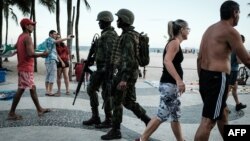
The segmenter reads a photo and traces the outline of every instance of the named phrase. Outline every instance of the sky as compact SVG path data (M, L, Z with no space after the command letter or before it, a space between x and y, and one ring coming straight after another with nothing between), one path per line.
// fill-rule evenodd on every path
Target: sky
M187 21L191 30L187 40L182 42L181 46L185 48L198 48L204 31L211 25L220 20L220 6L226 0L88 0L92 10L87 11L84 4L81 0L81 8L79 26L79 42L80 46L89 46L95 33L100 34L101 31L96 20L98 13L104 10L110 11L115 16L112 25L119 35L121 33L121 29L117 28L117 17L115 14L119 9L124 8L131 10L135 16L135 20L133 25L137 31L147 33L150 39L150 48L164 48L167 40L164 36L168 37L167 30L167 25L169 21L180 19ZM46 8L37 4L36 9L36 16L37 42L38 44L48 37L48 32L52 29L56 30L56 22L55 13L49 13ZM250 12L250 5L246 4L250 2L250 0L236 0L240 5L240 19L238 24L235 28L246 37L245 47L250 50L250 17L246 17ZM14 44L22 31L19 25L17 25L11 18L9 21L9 38L8 43ZM66 0L61 0L61 12L60 16L61 24L61 33L62 37L66 37L67 29L67 13ZM13 7L15 12L18 17L19 22L24 16L19 12L17 8ZM3 39L5 39L5 22L3 28ZM76 6L76 0L73 0L73 6ZM75 44L75 40L73 40L73 45Z

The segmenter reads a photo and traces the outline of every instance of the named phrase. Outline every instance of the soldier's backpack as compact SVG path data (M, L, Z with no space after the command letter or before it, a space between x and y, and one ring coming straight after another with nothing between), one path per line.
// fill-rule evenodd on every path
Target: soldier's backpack
M139 33L135 31L129 31L129 33L132 33L134 35L136 43L137 43L137 47L135 51L136 53L136 57L138 61L139 65L139 66L144 67L148 65L150 61L149 48L149 38L146 33L145 35L143 32Z

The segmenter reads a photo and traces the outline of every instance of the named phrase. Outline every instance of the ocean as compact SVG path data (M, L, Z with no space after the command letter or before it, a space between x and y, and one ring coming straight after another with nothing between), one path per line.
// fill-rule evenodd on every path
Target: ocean
M199 52L200 51L196 48L194 48L186 47L182 49L183 53L193 53L194 54ZM149 48L150 53L162 53L164 49L165 48L155 48L151 47L153 48ZM80 51L87 51L88 52L90 48L90 46L80 46L79 49L80 47ZM75 52L75 46L73 46L72 49L73 52Z
M151 52L155 52L159 53L163 52L163 49L165 48L149 48L150 53ZM80 51L89 51L90 47L91 46L79 46ZM75 50L75 46L73 46L72 49L73 53Z

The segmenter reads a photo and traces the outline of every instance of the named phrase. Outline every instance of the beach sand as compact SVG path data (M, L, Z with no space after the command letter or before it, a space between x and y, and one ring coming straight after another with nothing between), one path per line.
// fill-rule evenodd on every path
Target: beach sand
M159 81L162 74L162 53L150 53L150 63L146 68L146 75L145 79L141 78L138 79L138 81ZM190 83L197 82L198 80L196 65L197 54L184 54L184 62L183 60L182 65L184 72L183 80L184 78L185 83ZM11 83L15 83L17 79L17 68L16 70L17 62L17 56L15 56L8 58L10 62L3 62L3 67L4 67L12 71L7 71L6 80ZM45 77L45 69L44 58L37 58L37 66L38 72L35 73L35 83L44 83ZM80 57L86 59L87 57L88 52L86 51L80 53ZM75 80L75 77L72 77L73 81ZM75 58L72 62L73 62L77 61L76 60ZM143 68L140 68L142 72L143 72ZM73 69L72 67L72 71L74 71Z
M182 63L183 70L184 72L183 79L184 81L189 83L190 82L196 81L198 80L197 69L196 61L197 57L197 54L184 54L184 59ZM148 80L152 80L152 81L156 80L160 80L160 78L162 74L163 67L162 62L162 53L151 53L150 56L150 63L146 68L146 79ZM140 69L143 70L143 68Z

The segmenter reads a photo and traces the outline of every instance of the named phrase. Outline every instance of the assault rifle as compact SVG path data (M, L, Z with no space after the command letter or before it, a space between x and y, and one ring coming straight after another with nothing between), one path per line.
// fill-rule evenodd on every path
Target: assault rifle
M99 37L100 36L96 33L93 38L92 41L88 56L83 69L81 75L80 79L77 85L76 91L74 92L75 96L73 101L73 105L74 105L79 92L82 84L84 82L85 84L85 74L87 71L90 75L94 72L88 68L94 64L95 56L95 51L97 46L97 42L96 42Z

